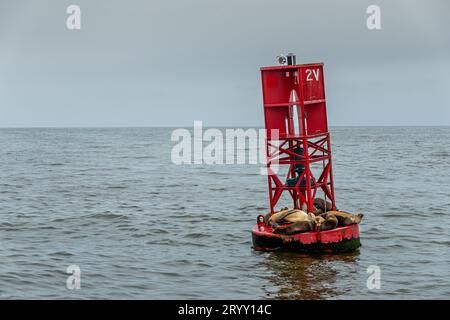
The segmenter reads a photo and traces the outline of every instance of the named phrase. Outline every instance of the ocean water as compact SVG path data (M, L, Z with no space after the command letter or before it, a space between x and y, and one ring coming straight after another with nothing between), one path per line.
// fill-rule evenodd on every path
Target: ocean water
M258 214L266 212L268 204L266 177L259 175L259 165L176 165L171 162L171 128L77 129L0 129L0 298L67 299L286 299L442 299L450 297L450 127L340 127L331 129L334 155L333 159L336 197L339 209L366 214L360 226L362 246L356 253L335 255L314 255L252 251L250 230ZM81 269L81 289L72 291L66 288L67 268L75 264ZM381 289L367 288L369 266L378 266L381 271Z

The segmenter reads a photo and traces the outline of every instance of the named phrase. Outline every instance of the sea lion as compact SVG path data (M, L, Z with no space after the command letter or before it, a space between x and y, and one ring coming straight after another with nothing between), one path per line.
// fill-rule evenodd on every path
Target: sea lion
M317 208L314 204L314 209L313 214L317 216L317 215L321 215L319 214L323 213L323 210L319 208Z
M330 211L332 210L332 204L330 201L326 201L326 203L325 205L325 200L321 198L315 198L313 202L315 208L316 208L319 210L321 210L321 212ZM326 208L325 206L326 204Z
M290 210L283 210L276 213L271 216L268 220L268 224L274 226L276 226L284 224L297 222L304 221L313 221L315 217L313 215L305 213L304 211L296 209L292 209Z
M275 214L268 214L267 225L280 224L287 223L283 220L285 216L289 214L291 210L287 209L283 209L279 211L274 213Z
M268 225L272 226L273 230L273 233L278 234L290 235L302 232L314 231L315 227L315 216L311 213L308 214L301 210L297 209L291 209L289 210L282 210L271 215L268 219Z
M319 226L324 222L325 222L325 219L321 216L319 215L315 217L315 223L318 227Z
M328 213L324 214L322 214L317 218L319 218L317 223L318 229L318 231L322 231L331 230L337 227L338 225L338 220L336 216L332 214Z
M285 225L276 227L273 229L273 233L276 234L291 235L304 232L314 231L315 227L314 221L306 220L304 221L299 221Z
M362 214L352 214L347 212L339 211L329 211L328 214L330 214L334 215L338 219L339 225L340 226L347 226L353 224L359 224L361 221L364 215Z
M280 210L274 213L275 214L267 213L264 217L264 221L266 225L270 225L273 223L282 224L288 222L283 221L283 217L290 214L294 210L290 210L286 207L285 207Z
M292 210L294 211L290 213L284 217L284 220L288 222L292 222L306 221L310 221L314 220L314 216L311 216L311 214L307 214L307 213L301 210Z

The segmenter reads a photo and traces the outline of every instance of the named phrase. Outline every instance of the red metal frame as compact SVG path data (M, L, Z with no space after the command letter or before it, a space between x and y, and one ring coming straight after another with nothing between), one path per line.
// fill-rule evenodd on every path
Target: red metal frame
M333 178L330 134L328 130L323 72L323 63L288 66L266 67L261 69L265 122L265 126L267 130L266 143L269 196L271 213L274 213L276 205L284 191L288 191L293 200L294 208L301 208L305 203L309 211L313 211L313 202L318 190L322 190L326 198L331 201L333 210L336 209ZM287 176L281 177L272 169L274 165L289 166ZM304 169L300 175L296 171L297 165L303 165ZM287 179L297 179L295 185L287 184ZM303 155L295 153L300 147L303 151Z

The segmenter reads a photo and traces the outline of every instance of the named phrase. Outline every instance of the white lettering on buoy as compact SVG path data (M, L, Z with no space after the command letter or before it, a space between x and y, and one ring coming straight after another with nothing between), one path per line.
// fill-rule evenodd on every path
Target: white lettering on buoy
M306 80L307 81L319 81L320 70L318 69L306 69L305 71L307 75Z

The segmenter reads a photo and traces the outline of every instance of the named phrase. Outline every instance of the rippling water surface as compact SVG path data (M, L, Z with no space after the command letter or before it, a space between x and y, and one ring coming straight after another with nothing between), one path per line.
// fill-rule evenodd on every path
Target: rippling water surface
M56 298L181 299L185 298L240 299L278 298L313 299L450 298L450 238L450 127L412 128L332 128L336 198L339 208L366 214L360 228L363 246L357 253L338 255L308 255L289 253L261 253L252 251L250 230L257 215L267 210L267 182L257 165L175 165L171 163L171 129L158 128L116 129L0 129L0 298ZM81 290L66 290L66 268L73 263L81 267ZM366 285L367 269L371 264L381 267L381 290L369 290Z

